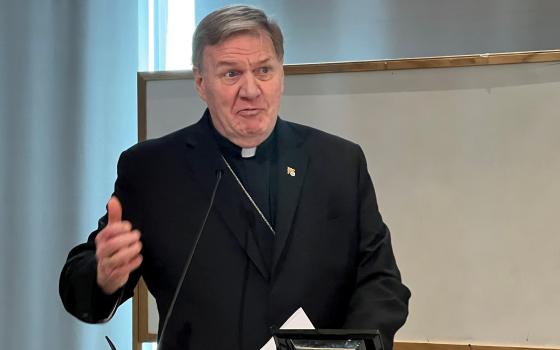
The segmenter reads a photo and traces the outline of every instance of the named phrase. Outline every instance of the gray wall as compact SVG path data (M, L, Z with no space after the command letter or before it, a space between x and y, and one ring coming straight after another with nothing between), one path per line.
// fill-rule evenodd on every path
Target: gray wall
M248 3L262 8L279 22L284 32L286 43L286 63L365 60L501 52L530 51L560 48L560 1L556 0L352 0L308 0L300 1L256 0ZM240 1L206 0L196 2L196 16L197 22L214 9Z
M120 350L131 350L131 302L126 302L110 323L100 326L87 325L74 318L64 310L58 294L58 278L69 250L85 239L95 227L113 188L118 154L136 141L136 126L137 6L135 1L90 0L0 0L0 349L67 350L88 350L109 349L103 335L109 335Z

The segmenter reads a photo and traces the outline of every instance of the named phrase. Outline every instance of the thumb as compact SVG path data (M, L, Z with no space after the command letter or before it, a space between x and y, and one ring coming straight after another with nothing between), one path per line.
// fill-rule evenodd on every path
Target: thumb
M122 221L122 207L120 202L116 196L112 196L107 205L108 209L108 224L114 223Z

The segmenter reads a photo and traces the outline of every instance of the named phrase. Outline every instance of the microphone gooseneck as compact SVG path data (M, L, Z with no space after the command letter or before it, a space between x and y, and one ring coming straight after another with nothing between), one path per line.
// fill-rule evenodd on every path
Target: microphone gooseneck
M160 335L157 348L159 350L161 350L161 346L163 343L165 332L169 321L172 314L180 291L182 287L188 270L205 226L210 212L212 208L215 197L222 175L222 170L219 168L216 172L216 182L213 189L209 205L199 230L196 237L192 248L190 251L184 266L182 272L181 276L176 288L170 305L165 318Z
M117 350L115 346L108 336L105 336L105 338L109 345L111 349L112 350Z

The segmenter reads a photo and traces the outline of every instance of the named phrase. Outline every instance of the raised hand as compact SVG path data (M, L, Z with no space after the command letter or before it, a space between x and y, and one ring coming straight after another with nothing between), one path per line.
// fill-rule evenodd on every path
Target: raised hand
M128 280L130 273L139 267L142 261L140 235L139 230L133 230L130 222L122 220L122 207L117 197L113 196L108 203L108 225L98 233L95 239L96 247L97 269L97 283L104 292L109 295L115 292L124 285Z

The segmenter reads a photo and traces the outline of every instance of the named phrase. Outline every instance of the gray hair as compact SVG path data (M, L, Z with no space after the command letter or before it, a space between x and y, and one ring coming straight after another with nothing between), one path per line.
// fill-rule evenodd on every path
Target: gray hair
M202 70L203 56L204 49L208 46L219 44L233 35L243 33L258 34L264 31L271 39L277 58L283 62L284 51L283 46L283 36L281 30L278 25L261 10L253 7L242 5L235 5L222 8L211 13L202 20L197 27L193 36L192 47L192 62L194 67Z

